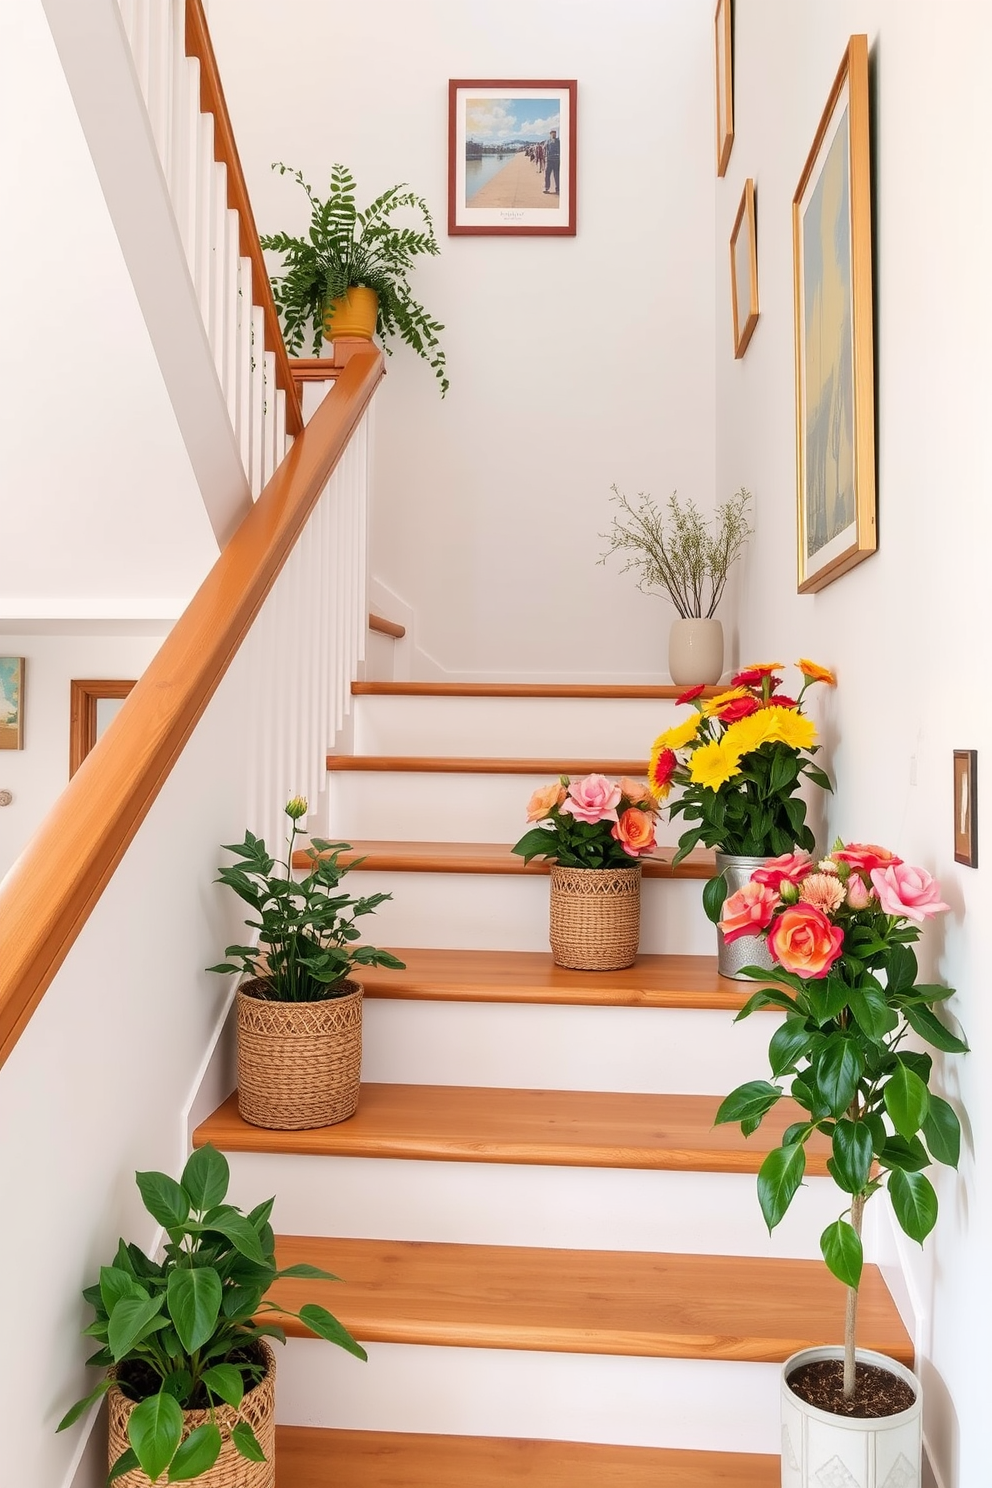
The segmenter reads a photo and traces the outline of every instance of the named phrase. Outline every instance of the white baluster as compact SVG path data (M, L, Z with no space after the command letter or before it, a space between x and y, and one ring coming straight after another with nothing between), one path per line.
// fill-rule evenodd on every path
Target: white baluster
M225 391L232 425L237 432L238 396L238 356L240 272L239 249L239 217L235 210L227 209L225 238L223 284L223 301L225 309L222 383Z
M274 351L268 350L264 354L263 371L264 396L263 401L263 435L262 440L263 458L263 485L270 479L278 462L276 450L276 364Z
M250 467L250 438L251 418L250 413L252 346L252 266L249 257L240 257L239 262L237 317L236 334L237 339L236 362L236 412L235 429L241 453L242 463L247 474Z
M163 169L168 180L170 168L171 134L171 122L173 98L173 62L171 0L145 0L147 11L146 17L148 85L146 95L149 115Z
M253 495L257 498L262 488L263 450L264 364L265 359L264 342L264 314L260 307L251 305L251 369L249 466L248 470L249 482Z
M216 161L214 167L214 187L212 205L212 218L209 226L211 243L211 312L207 328L219 380L223 387L226 319L228 311L225 278L227 259L226 241L228 218L227 195L227 165Z

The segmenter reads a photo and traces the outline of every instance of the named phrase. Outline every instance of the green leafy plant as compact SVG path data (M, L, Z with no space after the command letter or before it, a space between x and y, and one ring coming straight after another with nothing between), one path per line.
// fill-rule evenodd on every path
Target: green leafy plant
M217 881L228 886L259 915L245 924L258 931L258 945L228 945L225 955L233 959L207 969L222 974L242 973L262 979L267 1000L282 1002L314 1002L347 995L346 978L355 965L403 969L405 965L389 952L361 944L355 920L370 913L393 896L382 892L358 898L336 892L345 874L357 864L341 865L340 857L351 845L312 838L306 854L311 869L301 880L293 880L291 869L295 840L300 834L299 821L308 810L305 798L295 796L284 809L291 823L286 862L272 859L263 841L247 831L243 844L224 846L239 859L233 866L220 868Z
M627 558L621 571L639 573L638 586L642 591L659 590L670 597L681 618L712 618L721 599L730 570L752 533L747 513L751 495L744 488L716 508L712 530L691 499L681 504L676 492L667 500L667 516L645 492L638 495L636 507L614 484L611 499L619 507L610 532L602 535L611 545L598 561L603 564L615 553L622 552Z
M395 334L431 366L445 395L449 385L438 334L443 329L413 297L407 276L417 256L439 254L431 213L424 199L401 184L387 189L364 212L356 209L355 182L347 168L340 164L333 165L326 199L319 199L300 171L276 161L271 167L282 175L289 174L305 191L311 206L310 226L306 237L279 233L261 236L262 247L283 254L285 274L272 280L274 298L281 315L287 351L298 356L309 329L313 330L313 356L319 353L328 306L353 286L366 286L379 296L377 331L388 354L388 338ZM396 226L390 216L399 209L411 209L421 217L422 229Z
M873 844L839 844L818 864L798 853L764 866L724 906L720 927L728 941L760 930L773 957L772 971L746 967L743 974L775 985L754 992L737 1019L769 1005L787 1013L768 1046L772 1080L753 1080L737 1088L719 1106L716 1124L738 1122L748 1137L787 1091L804 1112L763 1161L758 1177L758 1198L770 1232L784 1217L804 1177L806 1144L816 1131L831 1139L828 1171L850 1205L822 1234L820 1247L828 1268L848 1289L845 1335L844 1398L854 1397L858 1290L863 1265L862 1220L865 1202L885 1186L899 1227L921 1244L936 1223L939 1200L924 1170L934 1161L957 1167L961 1126L951 1105L931 1090L932 1056L905 1045L910 1033L944 1053L965 1053L968 1045L936 1016L933 1005L950 997L953 989L917 982L918 964L912 947L926 918L946 910L932 876Z
M263 1318L267 1312L287 1312L264 1299L274 1281L291 1277L334 1281L339 1279L315 1266L300 1264L279 1270L275 1262L270 1199L245 1214L225 1201L229 1183L229 1163L209 1144L191 1154L179 1182L161 1172L138 1172L135 1178L146 1209L168 1234L162 1261L150 1260L139 1247L121 1239L112 1264L101 1267L99 1281L82 1292L96 1318L84 1331L101 1345L87 1362L114 1371L67 1412L57 1429L64 1430L116 1384L137 1404L128 1419L129 1448L112 1464L108 1483L138 1467L155 1483L166 1472L170 1483L195 1479L215 1465L225 1440L215 1410L223 1403L239 1411L245 1396L265 1373L257 1343L264 1336L285 1342L284 1330ZM317 1304L305 1304L294 1316L310 1331L365 1361L367 1353L332 1314ZM228 1434L238 1454L250 1461L266 1460L249 1421L240 1418ZM182 1441L183 1410L208 1410L210 1418Z

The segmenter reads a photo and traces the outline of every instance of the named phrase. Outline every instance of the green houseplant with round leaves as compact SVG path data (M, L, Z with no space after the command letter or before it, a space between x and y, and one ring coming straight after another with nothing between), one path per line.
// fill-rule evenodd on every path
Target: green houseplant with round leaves
M214 1467L225 1441L214 1412L223 1404L238 1410L264 1371L257 1345L263 1337L286 1342L282 1328L264 1320L266 1312L287 1312L264 1300L269 1287L278 1279L292 1277L333 1281L339 1279L315 1266L299 1264L280 1270L275 1263L270 1198L246 1214L226 1202L230 1170L224 1156L209 1144L192 1153L178 1182L161 1172L138 1172L135 1177L146 1209L167 1233L162 1260L156 1261L122 1239L111 1264L101 1267L99 1281L82 1292L96 1316L84 1332L100 1345L87 1363L114 1371L69 1410L56 1429L64 1430L116 1385L138 1403L128 1416L129 1447L111 1466L108 1483L138 1467L155 1483L166 1473L168 1483L195 1480ZM311 1332L365 1361L367 1352L324 1307L308 1303L293 1315ZM250 1461L266 1460L250 1423L239 1418L228 1436L238 1455ZM208 1410L210 1418L182 1440L184 1410Z
M412 295L408 276L416 258L440 253L429 207L424 199L401 184L387 189L362 212L356 207L356 182L345 165L333 165L326 200L317 196L300 171L277 161L271 167L282 175L289 173L307 194L312 214L306 236L295 236L282 232L261 236L262 248L283 254L285 273L272 279L273 295L282 319L285 342L290 355L299 355L309 330L313 330L312 355L319 355L327 305L345 295L349 288L364 286L378 295L377 332L388 354L390 337L396 335L432 367L444 397L449 385L438 334L443 328ZM392 221L392 213L406 208L419 216L421 227L400 226Z
M758 1174L758 1198L770 1232L784 1216L804 1179L806 1144L815 1131L830 1138L829 1173L849 1202L844 1214L824 1230L820 1247L828 1268L847 1288L843 1397L849 1403L855 1393L858 1290L863 1266L862 1219L867 1199L886 1187L897 1223L910 1238L922 1244L936 1222L939 1202L925 1171L934 1161L956 1167L960 1149L960 1121L950 1104L931 1089L932 1055L906 1045L910 1034L944 1053L967 1053L967 1044L937 1017L933 1006L953 995L953 988L917 982L918 962L912 947L926 919L948 909L932 876L875 844L840 843L818 864L799 852L770 861L724 904L720 928L729 940L760 930L772 955L773 970L745 967L744 975L774 984L754 992L737 1019L769 1005L787 1013L768 1046L772 1080L752 1080L734 1090L719 1106L715 1123L738 1123L747 1137L788 1091L803 1113L764 1160Z

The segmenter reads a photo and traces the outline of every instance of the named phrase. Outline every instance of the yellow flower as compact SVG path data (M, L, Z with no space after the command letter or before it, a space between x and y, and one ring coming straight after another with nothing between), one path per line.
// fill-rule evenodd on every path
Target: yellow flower
M772 741L778 737L778 726L773 715L786 711L778 708L764 708L732 724L726 730L723 736L723 742L741 756L758 749L762 744Z
M801 673L811 681L825 683L832 686L836 686L836 677L832 671L808 659L800 659L796 664Z
M771 742L781 742L796 750L808 749L815 743L817 736L816 728L813 720L791 709L774 707L762 710L774 716L775 729Z
M710 699L703 701L702 706L703 715L708 717L716 714L731 702L751 695L746 687L735 687Z
M727 744L727 734L722 739L704 744L694 751L689 764L689 774L692 782L716 790L739 773L740 752Z
M287 804L285 808L285 813L294 821L298 820L307 814L308 808L308 803L306 798L302 796L294 796Z
M655 741L653 749L660 751L666 749L677 750L686 746L696 737L700 723L700 715L695 711L680 724L675 725L662 733Z

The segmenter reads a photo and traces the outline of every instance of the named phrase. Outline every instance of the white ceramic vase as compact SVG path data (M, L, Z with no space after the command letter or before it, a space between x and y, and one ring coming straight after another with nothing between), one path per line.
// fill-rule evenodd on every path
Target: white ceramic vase
M721 621L714 619L690 618L677 620L672 623L669 638L669 673L673 683L685 687L718 682L723 670L723 633Z
M804 1364L843 1357L843 1347L818 1347L797 1352L784 1363L782 1377L782 1488L820 1488L834 1484L849 1488L920 1488L922 1471L922 1392L919 1380L909 1369L886 1356L869 1350L857 1350L858 1361L884 1368L906 1382L915 1392L914 1404L895 1416L864 1419L840 1416L810 1406L791 1391L786 1382L789 1375Z

